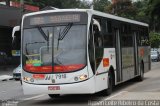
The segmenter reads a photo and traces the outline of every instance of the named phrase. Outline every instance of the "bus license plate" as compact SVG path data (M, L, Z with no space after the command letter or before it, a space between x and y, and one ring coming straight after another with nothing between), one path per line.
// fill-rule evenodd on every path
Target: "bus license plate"
M48 86L48 90L60 90L60 86Z

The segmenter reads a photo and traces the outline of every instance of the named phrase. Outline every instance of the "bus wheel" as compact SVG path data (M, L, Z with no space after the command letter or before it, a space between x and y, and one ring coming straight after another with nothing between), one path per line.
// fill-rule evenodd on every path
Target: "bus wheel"
M55 98L60 97L60 94L49 94L47 95L51 98Z
M142 63L141 62L140 69L140 74L137 78L138 81L143 81L144 77L144 67Z
M111 94L112 93L113 85L113 77L110 71L108 74L108 87L105 91L105 95L107 96Z

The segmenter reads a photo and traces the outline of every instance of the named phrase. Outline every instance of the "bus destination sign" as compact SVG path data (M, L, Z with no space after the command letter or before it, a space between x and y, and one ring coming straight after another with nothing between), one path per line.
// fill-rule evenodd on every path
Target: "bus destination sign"
M68 22L66 23L71 22L80 22L80 14L68 14L66 15L57 15L43 16L39 16L30 18L30 25L40 25L45 24L60 23L64 23Z

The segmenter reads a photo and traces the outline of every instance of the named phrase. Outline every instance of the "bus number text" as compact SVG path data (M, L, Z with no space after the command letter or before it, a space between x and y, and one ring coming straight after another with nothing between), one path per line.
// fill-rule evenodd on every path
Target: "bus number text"
M56 74L56 79L66 79L66 74Z

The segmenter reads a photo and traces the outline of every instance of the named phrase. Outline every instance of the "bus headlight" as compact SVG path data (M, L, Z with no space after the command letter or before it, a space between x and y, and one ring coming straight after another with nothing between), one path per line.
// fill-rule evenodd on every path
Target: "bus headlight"
M24 77L23 80L26 81L30 81L31 78L27 77Z
M81 80L86 80L87 79L87 75L82 75L78 78Z
M87 79L89 77L86 75L81 75L74 77L74 80L77 81L82 81Z
M32 82L34 82L34 79L32 78L29 80Z

